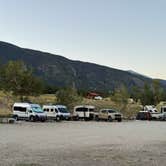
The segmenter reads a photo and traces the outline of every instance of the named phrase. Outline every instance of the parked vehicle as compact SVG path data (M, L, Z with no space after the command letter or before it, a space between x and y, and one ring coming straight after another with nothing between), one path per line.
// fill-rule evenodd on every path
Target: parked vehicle
M136 119L139 120L152 120L152 117L150 112L148 111L139 111L137 114Z
M75 106L74 108L73 115L73 119L76 120L82 119L87 120L93 120L95 115L95 107L90 105L82 105L78 106Z
M160 112L159 120L164 120L165 122L166 118L166 106L162 106L161 105Z
M43 110L46 114L48 119L51 119L59 121L60 120L70 120L71 116L71 115L66 106L62 105L43 105Z
M122 114L117 111L118 110L110 109L101 109L98 114L99 115L96 115L95 119L98 120L106 120L112 122L113 120L117 120L119 122L123 121L122 120Z
M97 100L102 100L104 99L100 96L95 96L94 99Z
M161 109L160 112L158 112L156 107L152 105L147 105L145 106L143 111L145 111L146 113L146 111L150 113L151 115L151 119L153 120L157 120L161 119L163 115L163 111Z
M17 120L22 120L37 121L42 121L42 122L46 121L47 117L45 113L38 104L24 103L15 103L13 106L13 118L15 118Z

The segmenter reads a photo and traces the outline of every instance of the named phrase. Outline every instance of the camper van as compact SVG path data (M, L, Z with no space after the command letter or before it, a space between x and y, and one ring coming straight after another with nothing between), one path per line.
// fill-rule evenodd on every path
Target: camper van
M60 120L70 120L71 116L69 111L68 110L66 106L62 105L43 105L43 110L46 114L48 119L51 119L59 121Z
M87 120L93 120L95 116L95 107L90 105L82 105L78 106L75 106L74 108L73 115L73 119L76 120L82 119Z
M38 104L24 103L15 103L13 106L13 118L15 118L15 120L23 120L36 121L40 121L44 122L47 118L46 114L44 112Z

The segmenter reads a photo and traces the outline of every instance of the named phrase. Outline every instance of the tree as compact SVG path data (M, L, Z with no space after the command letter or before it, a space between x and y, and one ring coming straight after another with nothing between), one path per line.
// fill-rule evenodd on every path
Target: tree
M156 80L153 80L152 86L153 84L153 89L154 103L155 104L157 105L162 99L162 95L163 91L160 84L160 81L155 79Z
M123 84L120 88L121 89L117 89L114 93L111 99L115 102L117 103L120 108L121 111L125 111L128 103L128 99L130 96L127 89Z
M151 86L147 83L145 83L143 91L141 97L141 103L144 105L153 105L154 104L154 100L153 93Z
M140 88L136 86L133 86L131 90L131 99L132 97L135 101L139 101L141 98L142 92Z
M21 61L10 61L1 68L0 73L0 82L2 89L6 92L11 92L13 95L18 96L19 96L21 100L24 100L24 97L31 96L29 95L35 96L39 94L40 94L41 91L43 86L42 85L42 81L38 78L34 76L33 77L32 70L27 68L25 64Z
M126 104L128 100L128 99L130 96L127 89L123 84L120 88L120 89L115 90L115 91L112 98L113 100L118 102L121 103Z
M56 95L58 104L62 104L68 106L70 108L72 108L74 105L75 104L78 102L81 102L82 98L78 95L77 90L72 88L65 88L60 90L58 91L57 91Z

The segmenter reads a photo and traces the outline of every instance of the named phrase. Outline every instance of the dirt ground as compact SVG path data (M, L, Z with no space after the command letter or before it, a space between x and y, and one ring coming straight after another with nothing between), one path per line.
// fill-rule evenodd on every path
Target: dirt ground
M113 123L107 122L68 122L51 122L41 123L19 122L16 124L0 124L0 166L88 166L94 166L166 166L166 122L134 121L120 123L114 122Z

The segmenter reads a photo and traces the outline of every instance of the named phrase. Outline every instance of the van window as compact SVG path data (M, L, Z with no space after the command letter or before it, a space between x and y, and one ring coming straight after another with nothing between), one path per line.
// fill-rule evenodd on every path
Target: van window
M62 113L68 113L69 111L68 112L67 108L59 108L59 111Z
M26 112L27 109L24 107L19 107L15 106L14 109L14 111Z
M89 109L89 112L94 112L94 109Z
M33 112L39 113L43 113L43 109L42 111L41 107L37 106L38 107L31 107Z
M112 110L108 110L109 113L116 113L118 111Z
M55 112L58 113L58 111L59 110L55 109Z
M77 107L76 112L87 112L88 110L88 108L80 107L82 108L78 108Z
M54 112L54 109L51 109L51 112Z
M50 110L45 108L44 111L46 112L50 112L48 111Z
M104 113L108 112L105 110L100 111L103 113Z
M162 112L166 112L166 107L162 107Z

